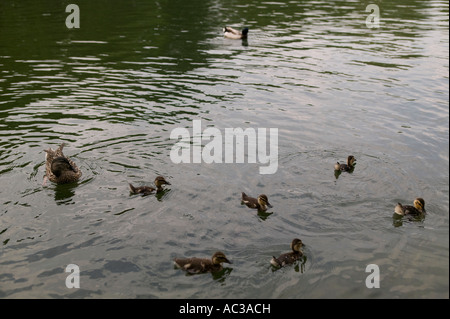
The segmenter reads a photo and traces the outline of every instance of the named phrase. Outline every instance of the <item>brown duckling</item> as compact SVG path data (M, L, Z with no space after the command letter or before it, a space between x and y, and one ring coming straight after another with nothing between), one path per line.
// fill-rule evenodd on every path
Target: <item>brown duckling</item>
M156 190L157 193L163 191L162 185L167 184L167 185L171 185L172 184L167 181L166 181L164 177L160 176L157 176L154 182L156 186L156 189L152 187L148 186L146 186L134 187L130 182L129 184L130 192L134 194L142 194L146 195L150 194Z
M261 211L266 211L267 207L271 208L273 207L268 201L268 197L264 194L259 195L257 198L250 197L248 196L243 192L242 193L242 201L247 207L260 210Z
M395 213L402 216L407 215L413 215L415 216L426 213L425 208L425 202L423 198L416 198L413 203L413 206L407 205L403 205L400 203L397 204L394 210Z
M175 266L181 269L193 274L211 272L215 272L223 270L222 263L226 262L227 263L232 264L231 260L228 260L223 252L218 251L213 254L212 259L206 258L199 258L195 257L191 258L175 258L174 261Z
M82 173L75 163L69 158L63 154L63 148L66 143L62 143L56 150L50 148L44 151L46 152L45 156L46 166L46 176L45 174L43 185L45 185L47 177L51 181L55 183L60 184L71 183L77 181L81 177Z
M296 261L301 257L303 256L303 252L301 250L301 246L302 248L303 244L301 240L297 238L296 238L292 241L291 246L292 252L286 253L281 255L277 258L273 256L273 257L270 262L274 267L282 267L289 264L293 264Z
M338 162L334 165L334 169L337 171L350 171L354 169L354 164L356 160L354 156L353 155L349 155L347 159L347 164L341 164Z

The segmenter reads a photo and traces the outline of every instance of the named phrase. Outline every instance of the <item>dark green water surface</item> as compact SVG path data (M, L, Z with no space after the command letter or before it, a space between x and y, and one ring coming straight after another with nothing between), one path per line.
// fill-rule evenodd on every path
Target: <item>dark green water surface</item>
M448 1L292 1L284 2L244 1L101 1L73 0L80 7L80 29L67 29L65 6L71 2L43 0L0 1L0 298L449 298L449 22ZM278 128L278 168L275 174L260 174L261 163L174 163L169 154L177 141L169 137L175 128L186 128L192 133L193 120L201 120L202 128L213 127L224 133L226 128ZM45 171L44 149L55 147L65 141L65 153L79 165L84 174L78 183L66 185L42 184ZM209 256L220 249L234 262L221 273L189 276L173 267L173 257ZM271 257L289 251L290 242L297 236L304 242L305 261L276 271L270 265ZM424 197L428 214L419 220L392 217L396 203L411 204L416 197ZM127 183L150 185L158 174L171 182L164 193L142 197L130 195ZM253 196L265 193L274 207L263 215L240 204L241 191ZM358 159L354 172L334 175L333 164L351 154ZM249 27L248 41L224 39L222 26ZM367 28L365 7L371 3L378 4L381 16L379 28ZM79 266L81 288L67 288L65 267L71 263ZM366 288L368 264L379 265L380 288Z

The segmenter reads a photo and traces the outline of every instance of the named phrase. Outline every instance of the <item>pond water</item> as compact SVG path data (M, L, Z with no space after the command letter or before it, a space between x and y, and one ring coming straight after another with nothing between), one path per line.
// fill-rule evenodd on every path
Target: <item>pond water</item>
M66 28L66 4L47 0L5 1L0 2L0 244L0 298L415 298L449 298L449 54L448 1L295 1L283 2L245 1L79 1L80 28ZM225 129L249 129L262 138L263 129L277 129L277 145L266 150L277 151L274 173L262 175L260 169L269 165L260 157L251 162L253 140L247 140L244 161L176 163L170 154L181 141L170 137L174 130L184 128L195 137L194 123L201 123L202 146L214 139L226 154ZM44 149L66 142L65 152L84 172L79 182L65 185L42 184L45 172ZM191 276L173 267L174 257L209 257L218 249L234 262L219 273ZM305 258L295 265L276 270L270 265L271 257L289 251L293 237L303 240ZM396 202L411 205L415 197L425 198L427 214L423 219L394 218ZM170 181L161 194L145 196L131 195L127 184L150 185L158 174ZM273 207L263 214L241 205L241 191L253 196L266 193ZM248 40L226 40L221 32L224 25L250 29ZM332 166L352 154L357 159L354 172L335 174ZM80 288L66 288L68 264L80 267ZM380 288L367 288L366 280L377 273L366 272L367 265L378 265ZM377 20L368 20L367 4L378 4L380 17L378 27L371 28ZM206 128L216 129L224 140L206 137ZM183 146L194 156L194 138Z

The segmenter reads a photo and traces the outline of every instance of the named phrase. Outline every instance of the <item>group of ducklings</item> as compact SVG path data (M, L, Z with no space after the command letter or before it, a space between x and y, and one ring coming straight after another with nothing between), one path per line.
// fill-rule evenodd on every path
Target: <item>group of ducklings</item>
M78 181L82 174L76 163L63 154L64 142L55 150L50 148L45 151L45 161L46 171L43 184L45 185L47 179L58 184L64 184ZM217 272L223 269L222 263L232 263L223 252L218 251L210 258L175 258L174 261L175 266L189 273ZM294 238L290 247L292 251L281 255L277 259L274 255L269 263L277 268L294 263L302 257L303 253L301 249L304 245L300 239ZM417 216L425 213L425 203L423 198L416 198L413 203L413 206L398 203L394 210L395 213L402 216L407 215ZM260 211L266 211L268 207L272 207L266 194L260 194L257 198L251 197L242 192L240 201L248 207ZM142 186L136 187L129 183L130 192L134 194L148 195L154 192L158 193L163 190L163 185L171 185L163 176L157 176L154 182L156 188L148 186ZM335 171L341 171L352 172L356 161L355 157L351 155L347 157L347 164L336 163L334 167Z
M199 258L195 257L191 258L175 258L174 261L175 266L189 273L195 274L200 273L221 271L223 268L222 263L227 263L232 264L232 262L227 258L223 252L218 251L213 254L212 259L204 258ZM303 252L300 250L303 245L302 240L295 238L291 244L291 252L285 253L281 255L277 258L273 256L270 262L272 266L278 268L283 267L286 265L293 264L303 256Z
M413 203L413 206L407 205L403 205L400 203L397 204L394 210L395 214L402 216L409 215L414 216L418 216L422 215L426 213L425 208L425 202L423 198L416 198ZM356 159L353 155L349 155L347 159L347 164L341 164L337 162L334 167L335 171L341 171L352 172L355 167L355 163Z
M46 150L46 174L44 178L44 185L47 178L51 181L60 184L69 183L77 181L82 175L81 171L73 161L63 154L64 142L55 150L50 148ZM232 263L223 252L218 251L213 255L211 259L205 258L177 258L173 261L177 267L191 273L215 272L222 270L222 263ZM286 265L292 264L298 260L304 255L301 249L303 245L301 239L295 238L290 245L292 251L281 255L277 258L273 256L270 262L274 267L282 267ZM425 202L421 197L414 200L413 206L405 205L398 203L394 210L397 215L417 215L425 213ZM251 197L242 192L241 197L242 202L248 207L262 211L266 211L268 207L273 207L269 202L267 195L261 194L256 198ZM163 176L157 176L154 182L156 187L144 186L136 187L129 183L130 192L134 194L139 194L148 195L156 191L157 193L163 190L162 185L171 185ZM333 168L337 171L353 171L356 158L350 154L347 159L347 164L340 164L338 161Z
M45 173L43 185L45 185L47 179L58 184L64 184L78 181L83 174L74 161L73 161L63 153L64 142L55 150L50 148L45 151ZM175 258L174 261L175 266L189 273L217 272L223 269L222 263L232 263L223 252L218 251L214 253L211 259L207 258ZM296 238L291 243L292 252L286 253L281 255L277 258L273 257L270 263L275 267L282 267L288 264L292 264L303 255L301 248L303 244L300 239ZM158 193L163 190L163 185L171 185L163 176L157 176L154 182L156 188L148 186L134 186L129 182L129 188L131 193L136 194L148 195L154 192ZM267 195L262 194L255 198L248 196L242 191L242 203L251 208L266 211L268 207L272 207L268 200Z

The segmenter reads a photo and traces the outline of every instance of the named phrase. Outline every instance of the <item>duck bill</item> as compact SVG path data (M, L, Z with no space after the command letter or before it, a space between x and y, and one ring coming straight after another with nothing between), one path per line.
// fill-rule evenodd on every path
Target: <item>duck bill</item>
M229 260L226 258L225 257L224 262L231 264L233 264L233 262Z
M269 208L273 208L273 206L269 203L267 201L267 205Z

